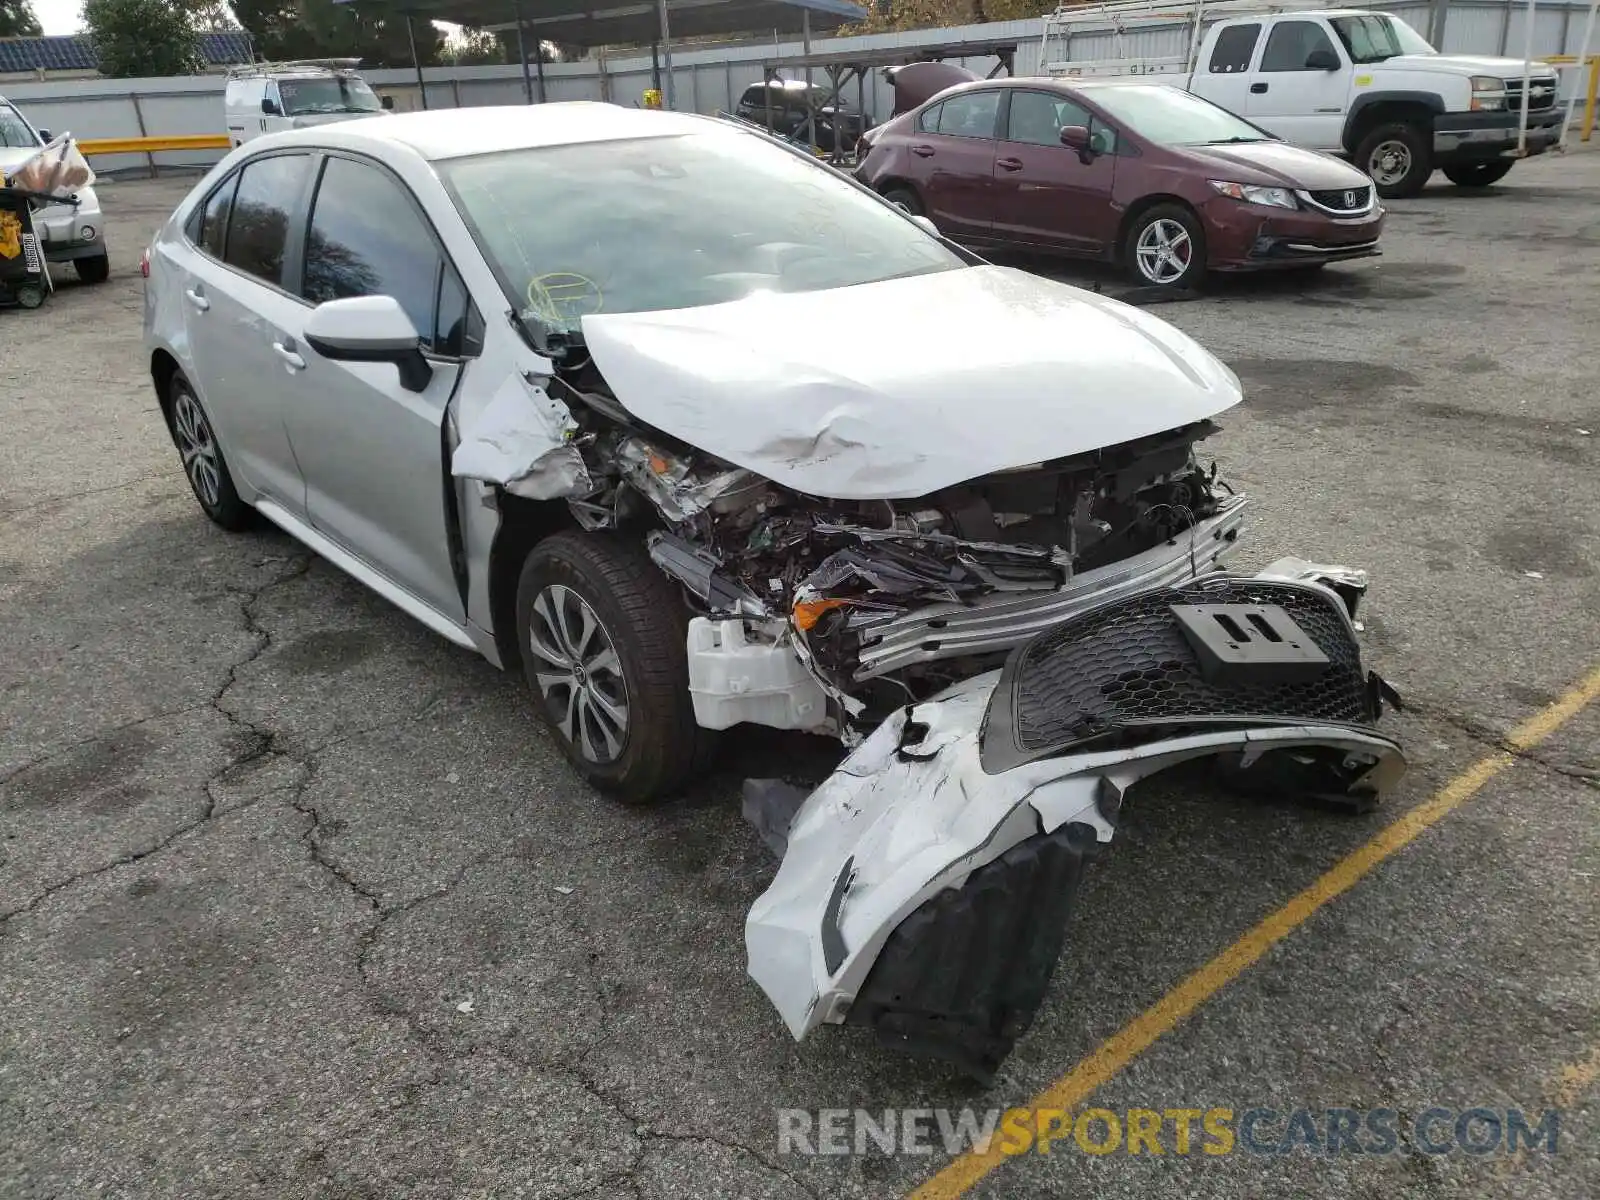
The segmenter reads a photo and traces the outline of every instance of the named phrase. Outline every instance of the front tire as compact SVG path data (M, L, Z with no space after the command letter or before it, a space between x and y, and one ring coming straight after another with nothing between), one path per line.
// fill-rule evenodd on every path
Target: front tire
M916 192L908 187L896 186L887 189L882 193L884 198L891 204L912 216L919 216L924 215L924 208Z
M1180 205L1165 204L1156 206L1139 215L1129 229L1124 243L1123 262L1131 278L1137 285L1182 288L1196 288L1206 274L1206 251L1204 229L1194 211Z
M110 266L108 254L74 260L74 269L81 283L92 285L103 283L109 278Z
M529 554L519 579L516 606L519 641L525 674L537 710L568 759L591 785L627 804L650 804L667 798L684 785L708 758L713 735L697 725L688 688L686 614L683 603L639 541L616 534L564 532L541 541Z
M1431 132L1414 124L1391 123L1378 126L1366 134L1357 146L1355 157L1356 165L1373 179L1378 195L1386 199L1414 197L1422 192L1432 172Z
M1509 172L1513 164L1509 162L1489 161L1491 162L1468 163L1444 167L1443 172L1453 185L1464 188L1480 188L1487 187L1497 182Z
M212 425L202 405L185 378L175 373L168 390L173 440L179 450L184 470L196 499L208 517L219 526L231 532L241 532L252 525L253 510L239 497Z

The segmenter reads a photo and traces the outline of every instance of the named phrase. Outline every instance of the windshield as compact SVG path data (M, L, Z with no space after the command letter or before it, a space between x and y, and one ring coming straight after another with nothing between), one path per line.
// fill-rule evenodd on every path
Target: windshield
M1090 94L1095 102L1114 118L1125 124L1135 133L1157 144L1181 146L1274 140L1267 133L1208 101L1172 87L1142 85L1095 88Z
M380 101L364 80L357 77L332 77L277 80L284 113L289 116L325 113L345 113L350 112L377 113L382 111Z
M1332 17L1330 21L1354 64L1366 64L1378 62L1401 55L1433 55L1438 52L1404 21L1381 15L1370 15Z
M718 304L762 292L809 292L959 268L965 261L933 236L827 167L732 128L697 134L598 142L503 152L436 163L459 209L526 324L576 333L587 314L654 311ZM793 330L796 339L814 338L825 331Z
M0 148L36 148L39 144L32 130L17 111L8 104L0 102Z

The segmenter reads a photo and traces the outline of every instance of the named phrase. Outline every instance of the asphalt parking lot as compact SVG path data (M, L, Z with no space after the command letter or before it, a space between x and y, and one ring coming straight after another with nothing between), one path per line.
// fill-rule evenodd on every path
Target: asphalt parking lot
M970 1174L977 1197L1595 1196L1600 1188L1600 705L1550 707L1600 665L1600 152L1530 161L1481 196L1441 186L1391 208L1383 259L1331 268L1314 281L1248 280L1157 309L1232 364L1248 396L1210 447L1233 483L1256 497L1241 562L1292 553L1369 568L1368 655L1410 702L1395 724L1414 764L1401 793L1363 817L1230 796L1197 774L1157 780L1134 793L1112 853L1091 872L1045 1007L990 1092L879 1049L859 1029L831 1029L797 1047L744 971L743 916L773 867L737 805L745 774L824 774L831 748L754 734L734 739L716 777L681 801L649 812L620 809L580 786L533 718L519 682L445 643L280 534L225 535L199 513L159 417L141 354L139 250L191 180L116 182L101 193L114 241L111 283L64 287L39 313L0 312L0 1159L3 1196L873 1197L905 1194L946 1166L945 1154L781 1154L777 1109L989 1108L1027 1103L1352 850L1441 793L1452 804L1434 824L1218 987L1143 1053L1118 1059L1092 1100L1106 1109L1396 1109L1403 1125L1430 1107L1563 1110L1556 1153L1243 1154L1084 1154L1067 1141ZM1516 744L1491 775L1466 771ZM950 1173L923 1194L958 1194Z

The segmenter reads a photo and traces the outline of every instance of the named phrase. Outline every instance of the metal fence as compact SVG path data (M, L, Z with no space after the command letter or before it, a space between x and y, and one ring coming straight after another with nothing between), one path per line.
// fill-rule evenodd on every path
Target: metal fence
M222 76L131 80L83 79L7 84L4 91L39 127L97 140L222 134L224 130ZM733 108L744 88L761 80L764 61L801 55L801 44L774 40L704 50L676 49L672 55L674 92L678 109L706 113ZM1042 20L1036 19L812 41L817 55L1017 39L1016 74L1027 75L1039 72ZM544 65L544 97L549 100L602 100L636 105L652 82L650 57L631 54ZM1525 0L1452 0L1447 9L1442 50L1453 53L1518 54L1523 43ZM523 68L515 65L425 69L427 107L442 108L524 103ZM1576 54L1588 0L1544 0L1536 11L1533 43L1536 55ZM158 166L205 166L220 158L221 150L189 148L96 156L95 168L104 173ZM422 95L412 70L375 70L364 73L378 93L392 97L399 111L422 108ZM1397 14L1420 30L1427 30L1432 0L1400 0L1368 6ZM864 96L867 113L883 117L892 109L892 89L873 71ZM998 58L951 58L984 76L999 66ZM1582 71L1563 71L1563 92L1582 85ZM1155 55L1172 52L1154 42L1137 53Z

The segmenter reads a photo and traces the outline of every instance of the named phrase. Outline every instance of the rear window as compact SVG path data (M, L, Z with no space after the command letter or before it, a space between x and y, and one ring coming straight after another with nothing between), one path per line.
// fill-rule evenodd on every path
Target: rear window
M1247 71L1259 36L1260 26L1252 23L1225 28L1219 33L1209 64L1209 73L1237 73Z
M252 160L242 167L234 199L223 260L237 269L278 287L283 283L284 256L291 216L303 199L311 161L308 155L276 155Z

